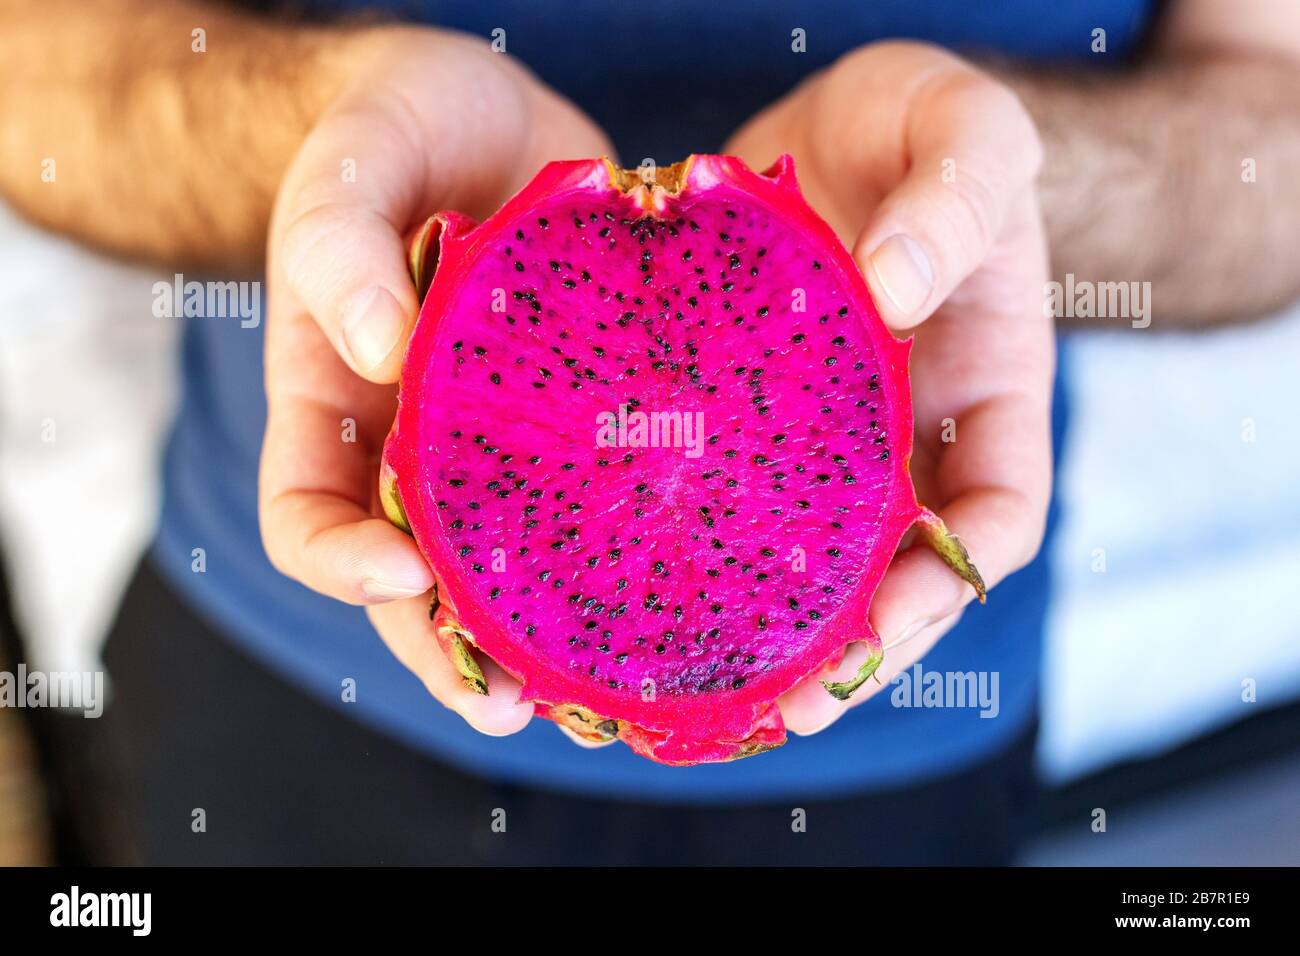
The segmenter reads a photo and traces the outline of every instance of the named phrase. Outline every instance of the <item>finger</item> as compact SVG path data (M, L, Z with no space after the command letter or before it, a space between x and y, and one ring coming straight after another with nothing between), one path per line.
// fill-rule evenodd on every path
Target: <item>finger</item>
M1033 558L1042 539L1050 480L1050 449L1046 388L994 395L964 411L958 424L959 440L945 446L936 477L940 494L952 499L941 515L949 528L961 538L990 588ZM873 626L887 648L877 683L868 680L847 703L834 700L815 678L805 682L782 698L782 713L791 732L805 734L824 729L847 709L880 691L897 673L915 663L957 622L974 593L927 545L918 542L894 559L873 598L870 613ZM852 645L830 680L845 680L855 674L869 652L861 645Z
M279 272L289 292L319 324L339 354L357 374L377 382L395 381L418 307L417 296L407 272L402 232L414 215L423 178L423 152L405 141L407 136L383 110L337 111L323 119L305 142L284 182L272 229L270 252L271 268Z
M1012 91L981 74L955 62L917 91L906 116L905 144L910 169L899 184L884 198L855 242L854 254L887 324L896 329L911 328L928 317L985 258L997 240L1010 210L1031 187L1041 162L1041 148L1034 124Z
M561 724L556 724L556 727L567 737L578 746L584 749L598 749L609 746L617 741L613 739L600 741L590 740L580 735L576 732Z
M374 517L351 501L328 492L296 491L269 499L263 510L263 536L272 563L278 570L312 589L350 604L367 605L413 597L431 589L434 576L411 539L385 519Z
M887 639L884 661L873 678L860 686L849 700L839 700L827 692L821 681L847 681L854 678L870 652L863 644L850 644L840 665L830 672L814 675L780 698L779 704L787 729L796 734L806 736L826 729L852 707L857 706L887 688L896 676L922 658L960 619L962 614L960 610L943 620L931 623L910 634L904 634L891 643Z
M313 589L350 603L363 604L421 594L433 585L432 575L411 538L371 512L375 489L375 457L387 428L384 414L391 415L391 398L380 388L350 374L314 322L274 288L271 296L274 319L267 328L267 427L262 452L259 486L259 518L266 552L276 569Z
M286 175L271 230L270 256L292 293L314 317L350 368L374 382L395 382L420 303L406 268L405 231L439 209L457 209L477 217L489 214L547 160L600 153L609 143L575 107L534 82L518 64L476 48L482 44L455 42L437 59L419 59L396 66L397 73L349 95L316 125ZM460 84L469 71L475 76L474 97L441 99L430 107L431 91Z
M992 397L963 413L957 425L959 440L945 446L935 478L941 498L950 501L940 514L949 530L961 539L990 589L1011 573L1027 564L1036 554L1044 532L1050 483L1050 427L1045 397L1027 393L1008 393ZM872 601L871 621L886 642L952 615L971 600L974 592L928 546L919 543L895 558Z
M417 598L375 606L368 609L370 620L386 644L399 661L421 679L432 696L466 720L474 729L491 736L505 736L522 730L533 716L533 704L519 701L521 684L481 653L476 656L488 685L488 694L484 695L471 690L440 648L428 612L430 595L422 595Z

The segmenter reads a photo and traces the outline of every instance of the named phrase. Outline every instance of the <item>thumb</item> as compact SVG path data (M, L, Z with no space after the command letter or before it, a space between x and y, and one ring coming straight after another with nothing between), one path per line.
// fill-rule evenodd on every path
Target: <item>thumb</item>
M396 381L418 307L417 293L407 272L402 231L420 198L415 191L422 178L416 169L405 169L415 159L382 114L353 112L325 118L306 141L282 187L272 227L268 256L271 274L279 277L290 294L312 315L340 355L356 373L374 382Z
M1032 121L1014 94L1001 84L966 68L931 87L910 107L905 140L911 168L880 204L855 243L853 253L887 324L901 331L924 321L987 256L999 237L1008 210L1031 187L1041 162L1041 147Z

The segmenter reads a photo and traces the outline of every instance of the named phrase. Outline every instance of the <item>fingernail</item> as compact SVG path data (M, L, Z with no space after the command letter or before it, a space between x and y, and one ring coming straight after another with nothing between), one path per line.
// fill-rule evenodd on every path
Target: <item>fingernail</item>
M874 276L874 286L882 292L901 316L911 316L924 305L934 287L934 275L928 259L918 243L905 234L896 234L884 240L869 257L869 267Z
M810 727L801 729L789 728L790 732L798 736L812 736L820 733L838 720L849 707L849 702L836 701L827 694L827 698L833 703L827 706L827 710L822 721Z
M392 352L397 345L405 324L405 316L393 295L382 287L375 287L357 294L348 308L343 322L343 339L358 370L367 372L379 366Z
M377 599L392 600L409 598L422 594L428 588L405 586L382 581L372 578L367 578L362 581L361 588L365 596Z
M927 617L913 622L907 627L892 641L885 645L885 651L900 646L915 637L922 631L936 623L936 619Z
M584 738L571 729L562 725L556 724L557 728L569 738L574 743L578 746L584 749L599 749L616 742L612 739L607 741L594 741Z

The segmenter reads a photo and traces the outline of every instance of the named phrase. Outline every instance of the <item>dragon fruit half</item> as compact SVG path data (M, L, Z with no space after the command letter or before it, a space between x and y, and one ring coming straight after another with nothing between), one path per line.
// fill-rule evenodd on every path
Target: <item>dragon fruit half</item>
M594 740L619 739L654 761L680 765L733 759L771 749L786 740L776 698L806 678L838 663L848 642L864 642L872 653L854 680L825 687L845 699L879 667L884 651L868 620L869 603L903 536L913 525L983 599L983 584L957 539L917 502L908 470L913 425L906 365L910 346L886 330L851 256L801 196L789 156L760 176L732 157L697 155L669 168L623 170L604 160L553 163L481 226L453 211L432 216L414 240L410 266L424 301L402 373L398 414L385 448L380 491L388 518L412 534L437 576L432 616L437 639L471 689L491 692L475 656L487 655L520 681L538 713Z

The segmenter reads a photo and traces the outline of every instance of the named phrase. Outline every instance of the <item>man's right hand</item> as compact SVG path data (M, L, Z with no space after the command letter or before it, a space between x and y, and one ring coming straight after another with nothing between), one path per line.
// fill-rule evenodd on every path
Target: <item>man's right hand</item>
M551 160L613 154L609 143L588 118L513 61L468 37L423 29L396 28L361 35L355 74L306 139L283 179L274 208L268 248L268 321L266 333L267 430L262 455L259 510L265 547L276 568L318 592L368 608L371 621L395 656L417 675L435 697L485 734L511 734L527 724L533 707L518 702L518 683L488 661L483 662L492 693L483 697L468 690L433 638L428 610L433 575L411 538L376 515L377 460L395 410L396 382L420 303L407 272L405 236L434 211L452 208L483 219ZM344 441L346 419L356 422L356 442Z

